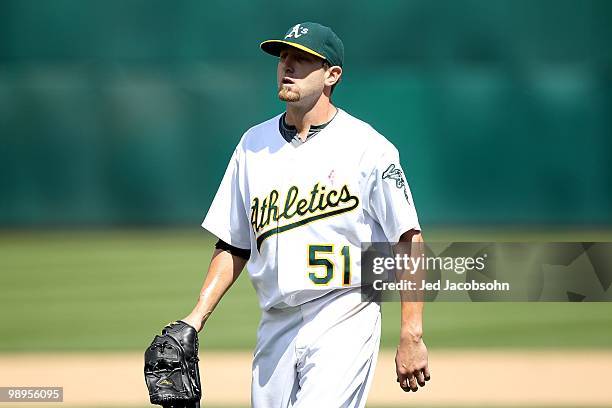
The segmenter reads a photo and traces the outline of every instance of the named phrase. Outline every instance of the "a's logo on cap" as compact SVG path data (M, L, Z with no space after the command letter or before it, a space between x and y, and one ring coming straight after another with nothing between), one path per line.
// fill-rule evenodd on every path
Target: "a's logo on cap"
M294 26L284 38L286 39L289 38L297 38L303 35L308 33L308 28L304 27L300 27L302 25L298 24Z

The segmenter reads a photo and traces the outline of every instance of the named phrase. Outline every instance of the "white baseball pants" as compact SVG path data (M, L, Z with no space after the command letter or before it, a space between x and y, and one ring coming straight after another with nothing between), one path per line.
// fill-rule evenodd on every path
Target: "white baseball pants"
M252 408L364 408L375 369L380 341L381 320L380 305L375 302L362 302L358 288L337 291L296 307L264 311L258 330L258 340L254 354L252 384Z

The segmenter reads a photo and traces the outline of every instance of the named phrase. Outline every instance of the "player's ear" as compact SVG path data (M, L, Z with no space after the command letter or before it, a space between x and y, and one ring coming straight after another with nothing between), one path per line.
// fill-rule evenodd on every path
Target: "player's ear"
M331 66L326 69L326 73L325 84L327 86L332 86L339 82L340 78L342 74L342 68L339 66Z

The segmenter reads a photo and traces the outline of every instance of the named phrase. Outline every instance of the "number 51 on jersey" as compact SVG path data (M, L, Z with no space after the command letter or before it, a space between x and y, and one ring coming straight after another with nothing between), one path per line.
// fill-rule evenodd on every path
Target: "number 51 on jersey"
M341 277L343 286L349 286L351 281L351 269L350 250L349 246L343 246L336 255L333 244L310 244L307 253L308 273L309 279L316 285L327 285L333 279L337 269L340 269ZM339 263L333 262L332 259L338 259Z

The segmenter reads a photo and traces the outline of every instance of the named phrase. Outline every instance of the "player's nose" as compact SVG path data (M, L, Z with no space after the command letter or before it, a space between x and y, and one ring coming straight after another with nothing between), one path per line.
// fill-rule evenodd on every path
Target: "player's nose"
M283 71L285 74L289 73L293 73L295 68L294 65L294 60L287 58L283 63Z
M296 60L293 55L289 54L282 58L281 61L282 67L284 72L288 71L293 72L295 68Z

